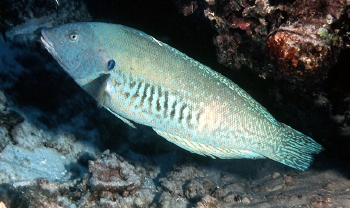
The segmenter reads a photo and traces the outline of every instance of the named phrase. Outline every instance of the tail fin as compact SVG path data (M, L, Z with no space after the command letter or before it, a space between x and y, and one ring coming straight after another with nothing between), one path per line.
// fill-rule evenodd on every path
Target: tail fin
M274 158L270 158L289 166L301 170L306 170L310 165L313 159L312 155L320 152L324 148L316 142L311 138L292 128L284 124L283 123L284 127L280 133L279 131L279 136L281 139L281 146L276 153Z

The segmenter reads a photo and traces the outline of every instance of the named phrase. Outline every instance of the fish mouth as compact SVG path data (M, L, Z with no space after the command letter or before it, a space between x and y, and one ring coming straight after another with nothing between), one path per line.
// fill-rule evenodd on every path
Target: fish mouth
M42 42L44 46L47 50L59 63L62 67L67 68L65 64L61 61L61 59L59 55L55 49L53 45L48 39L47 34L44 32L48 29L42 29L41 32L41 42Z
M50 53L54 51L55 51L52 43L49 41L45 32L45 29L42 29L41 32L41 41L45 47Z

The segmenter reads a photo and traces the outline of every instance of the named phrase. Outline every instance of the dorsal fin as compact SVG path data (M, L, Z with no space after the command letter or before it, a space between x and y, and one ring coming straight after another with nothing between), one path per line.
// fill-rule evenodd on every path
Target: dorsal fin
M97 100L99 106L101 107L103 103L103 99L105 95L105 90L108 78L110 77L110 74L103 74L94 80L83 86L82 87L85 91L89 93L95 100Z

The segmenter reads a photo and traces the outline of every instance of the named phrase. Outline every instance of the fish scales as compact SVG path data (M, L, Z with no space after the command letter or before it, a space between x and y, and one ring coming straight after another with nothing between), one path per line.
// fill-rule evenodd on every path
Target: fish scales
M312 155L321 151L322 147L311 138L274 119L270 113L241 88L225 77L166 44L140 31L121 25L102 23L85 23L67 24L48 29L43 29L41 40L46 48L79 85L98 101L99 105L104 107L126 123L133 127L134 122L152 127L157 133L169 141L185 149L198 154L222 158L269 158L294 168L304 170L308 168L312 160Z

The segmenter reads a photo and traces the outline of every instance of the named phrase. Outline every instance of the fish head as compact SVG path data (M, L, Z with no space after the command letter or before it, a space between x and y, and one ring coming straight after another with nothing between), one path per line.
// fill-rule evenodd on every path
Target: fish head
M96 33L96 24L92 23L72 23L61 25L51 28L46 28L41 30L42 35L41 40L45 47L64 69L80 86L86 85L87 84L106 74L109 74L112 69L117 67L114 60L110 58L108 51L100 41L99 37Z

